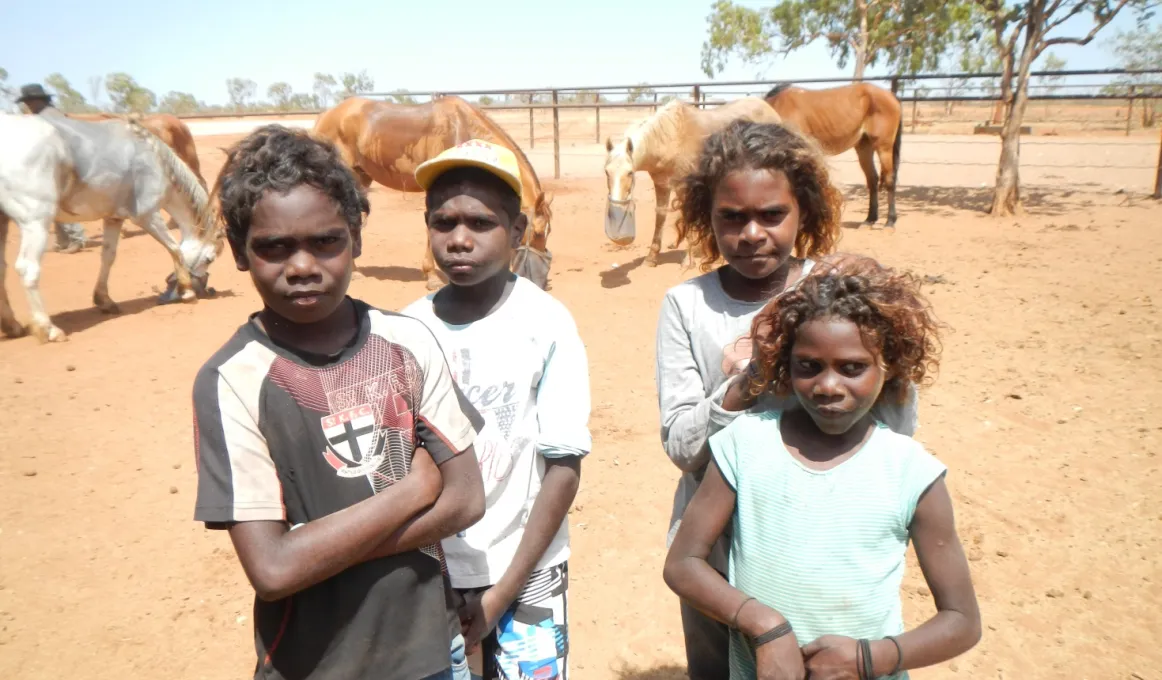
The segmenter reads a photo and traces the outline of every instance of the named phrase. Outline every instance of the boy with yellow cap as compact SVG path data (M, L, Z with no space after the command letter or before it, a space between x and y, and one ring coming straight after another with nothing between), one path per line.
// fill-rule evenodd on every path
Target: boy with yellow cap
M586 351L569 310L550 295L508 269L528 222L521 212L521 173L511 150L474 139L451 149L416 168L416 180L427 191L425 217L434 259L451 283L408 306L403 313L421 320L438 339L459 388L486 421L475 443L485 488L485 517L473 526L443 541L451 583L459 599L463 636L475 678L565 678L568 652L567 597L569 544L567 514L579 487L580 461L591 449L589 377ZM453 671L467 678L462 648L453 643Z

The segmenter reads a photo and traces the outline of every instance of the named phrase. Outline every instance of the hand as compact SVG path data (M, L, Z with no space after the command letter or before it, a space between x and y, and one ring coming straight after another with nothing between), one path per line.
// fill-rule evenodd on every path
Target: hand
M495 586L479 594L470 595L459 611L462 633L465 640L466 654L472 654L483 638L496 628L500 618L512 602L512 598L505 597Z
M797 639L793 632L760 646L756 650L756 672L758 680L803 680L807 677L803 654L800 649ZM816 680L813 675L811 680Z
M425 507L435 502L442 490L443 484L442 474L426 449L418 445L414 450L411 467L405 479L409 479L414 486Z
M810 643L801 650L806 660L806 666L812 680L859 680L859 673L857 655L858 643L855 639L833 635L825 635Z

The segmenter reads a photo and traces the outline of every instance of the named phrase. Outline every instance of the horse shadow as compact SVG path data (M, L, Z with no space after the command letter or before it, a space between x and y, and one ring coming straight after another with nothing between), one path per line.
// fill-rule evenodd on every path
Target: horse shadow
M900 220L904 220L908 214L919 214L927 216L950 217L961 211L983 214L988 212L992 206L994 187L906 186L897 188L898 211ZM1046 216L1059 216L1072 212L1088 201L1075 196L1079 190L1050 187L1023 186L1021 190L1022 205L1027 214ZM844 193L846 200L859 199L866 200L868 195L866 187L852 184ZM886 194L881 191L880 200L880 219L877 224L882 225L886 217ZM843 226L849 228L859 228L863 223L863 219L844 221Z
M620 287L630 283L629 273L643 265L647 256L643 255L636 258L630 262L612 269L600 272L601 282L602 287L609 289ZM660 254L657 260L658 265L669 264L681 264L685 259L687 253L683 250L671 250Z
M687 680L688 676L685 668L675 664L664 664L656 667L632 667L624 665L613 670L616 680Z
M414 282L425 281L426 278L421 270L417 268L392 265L384 266L361 266L356 270L368 278L373 278L379 280L388 280L400 282Z
M157 292L149 295L122 301L116 301L120 311L116 313L106 313L94 306L81 309L64 311L51 316L52 322L69 336L87 330L107 321L111 321L120 318L136 315L158 306ZM199 298L198 304L208 300L214 300L220 298L230 298L238 296L231 290L216 290L212 296Z

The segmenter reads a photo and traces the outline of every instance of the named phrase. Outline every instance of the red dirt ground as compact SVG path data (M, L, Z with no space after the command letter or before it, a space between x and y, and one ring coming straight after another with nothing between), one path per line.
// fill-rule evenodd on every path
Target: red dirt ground
M964 658L913 674L918 678L1159 678L1162 656L1156 637L1162 629L1162 506L1157 454L1162 441L1159 309L1152 298L1162 296L1162 205L1140 197L1153 173L1093 169L1084 177L1053 177L1052 168L1027 171L1029 215L998 222L983 215L991 169L955 165L978 159L941 150L927 166L919 147L905 140L899 227L893 231L844 230L841 246L933 278L926 288L948 330L939 381L922 395L920 439L950 467L949 482L983 612L985 638ZM157 307L152 300L170 265L158 244L132 228L123 241L110 285L123 314L105 317L90 306L100 248L45 256L42 290L57 323L71 336L67 344L41 345L31 338L0 342L0 451L0 678L241 678L254 668L249 588L225 534L208 532L191 520L195 488L189 391L195 371L259 303L246 278L222 260L211 271L220 296L194 305ZM653 335L664 290L695 273L670 252L656 269L641 266L648 235L624 251L607 245L601 232L604 190L599 157L586 147L568 162L565 180L545 182L555 196L552 293L570 307L587 345L591 364L594 452L585 463L581 492L572 515L572 666L579 678L660 680L684 677L677 601L660 579L665 532L677 471L661 453L653 373ZM378 188L354 295L395 310L425 293L419 271L422 200ZM934 610L913 559L903 591L907 621L914 626ZM206 177L216 176L228 138L198 138ZM1070 172L1094 159L1085 146L1044 159ZM863 189L849 186L848 224L858 223L867 207ZM652 223L652 190L639 182L640 225ZM11 269L7 280L19 318L28 319L22 292ZM852 158L836 160L840 181L859 183ZM540 176L552 178L552 159L533 154ZM14 229L7 248L11 262L18 239ZM1132 151L1115 146L1115 161Z

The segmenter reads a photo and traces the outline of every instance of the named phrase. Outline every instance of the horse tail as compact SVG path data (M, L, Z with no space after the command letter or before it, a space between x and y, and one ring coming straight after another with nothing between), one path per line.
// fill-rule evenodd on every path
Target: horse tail
M207 237L212 237L217 245L224 234L216 228L219 221L206 189L202 184L198 175L174 152L172 148L147 128L135 117L129 117L126 122L136 135L146 142L157 158L171 184L185 200L194 213L197 226L196 233L199 239L205 241Z
M901 108L898 118L898 122L896 134L892 149L893 167L893 174L892 183L893 191L896 190L898 177L901 153L902 136L903 126L903 113Z

